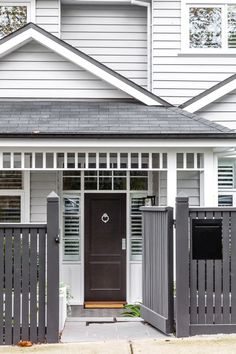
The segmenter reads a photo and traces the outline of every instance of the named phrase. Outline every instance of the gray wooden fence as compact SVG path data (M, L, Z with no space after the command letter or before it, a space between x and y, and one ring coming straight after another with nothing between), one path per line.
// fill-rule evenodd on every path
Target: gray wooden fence
M141 307L141 314L144 319L145 320L160 330L166 333L172 332L173 328L173 208L147 207L142 207L143 215L143 301Z
M9 345L18 343L21 340L29 340L35 343L41 343L46 342L53 343L58 342L59 314L59 247L58 243L59 227L59 198L55 193L51 193L48 197L47 202L47 224L0 224L0 345Z
M232 333L236 331L236 208L189 208L187 198L177 198L176 209L176 331L177 337L181 337L199 334Z

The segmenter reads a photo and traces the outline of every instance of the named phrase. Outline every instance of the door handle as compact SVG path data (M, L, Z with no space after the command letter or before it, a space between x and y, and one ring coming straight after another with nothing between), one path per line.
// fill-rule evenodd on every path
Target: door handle
M122 238L122 250L126 250L126 238Z

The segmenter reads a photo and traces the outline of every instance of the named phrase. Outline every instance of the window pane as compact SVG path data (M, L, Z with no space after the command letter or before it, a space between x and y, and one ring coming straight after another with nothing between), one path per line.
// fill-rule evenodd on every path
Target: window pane
M110 153L110 168L117 168L117 153Z
M183 168L184 166L184 154L182 153L177 153L177 168Z
M81 169L85 168L85 153L78 153L78 168L82 168Z
M73 153L68 153L67 156L67 168L75 168L75 154Z
M14 168L21 168L21 153L14 153Z
M18 171L0 171L0 189L22 189L22 172Z
M130 190L141 190L143 191L148 189L148 173L146 172L130 172Z
M11 168L11 154L9 153L3 153L3 168Z
M57 168L64 168L64 153L57 153Z
M81 188L81 183L80 172L77 172L69 171L63 173L63 190L80 190Z
M114 190L126 190L127 187L126 178L122 178L122 177L119 178L115 177L114 180Z
M228 6L228 47L231 48L236 48L236 6Z
M79 260L80 254L80 198L72 196L71 197L63 198L64 210L64 231L63 236L64 260L68 260L71 261L75 260Z
M186 167L189 168L194 168L194 153L187 153L186 156Z
M88 167L91 168L96 168L96 153L89 153L88 156L89 162Z
M149 154L147 153L142 153L141 155L141 159L142 163L141 161L141 166L143 169L147 169L149 166Z
M3 223L11 223L9 222L15 223L19 223L21 220L21 201L20 196L0 196L0 222Z
M190 48L221 48L222 36L222 31L221 26L222 28L221 8L205 7L191 7L189 10L189 32Z
M107 154L105 153L99 153L99 168L107 168Z
M152 153L152 168L160 168L160 154L158 153Z
M84 186L85 190L97 190L97 171L91 171L89 172L85 171Z
M0 38L2 38L7 35L15 31L26 24L27 22L27 6L0 6Z
M131 167L132 169L140 167L138 165L138 153L131 153Z
M120 156L120 168L124 168L124 169L128 168L128 154L126 153L121 153Z

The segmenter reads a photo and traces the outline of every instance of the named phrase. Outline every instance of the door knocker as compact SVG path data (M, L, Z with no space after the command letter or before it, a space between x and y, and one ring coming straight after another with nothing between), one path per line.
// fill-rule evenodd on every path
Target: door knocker
M104 213L101 218L101 221L105 223L105 224L109 222L110 219L107 213Z

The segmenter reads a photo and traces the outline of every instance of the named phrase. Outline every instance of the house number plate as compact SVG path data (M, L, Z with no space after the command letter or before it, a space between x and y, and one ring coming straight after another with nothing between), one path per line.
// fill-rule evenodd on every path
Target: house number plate
M101 218L101 221L105 223L105 224L109 222L110 219L107 213L104 213Z

